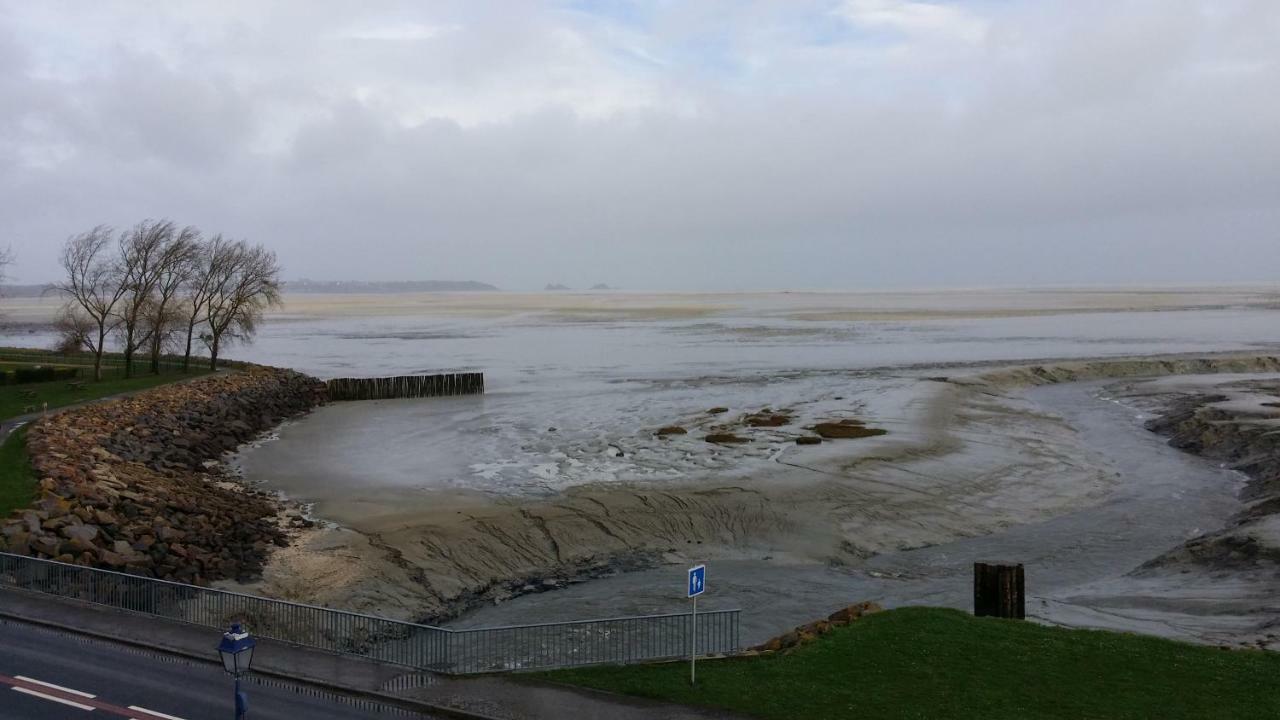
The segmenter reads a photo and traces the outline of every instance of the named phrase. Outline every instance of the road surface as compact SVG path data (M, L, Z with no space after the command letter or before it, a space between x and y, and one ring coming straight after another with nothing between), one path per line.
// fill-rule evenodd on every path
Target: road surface
M65 720L79 718L131 718L135 720L226 720L233 717L233 681L217 666L7 620L0 620L0 719ZM243 684L249 696L249 716L255 720L306 718L310 720L361 718L430 718L422 714L272 680L251 677ZM215 656L216 637L210 637L210 655Z

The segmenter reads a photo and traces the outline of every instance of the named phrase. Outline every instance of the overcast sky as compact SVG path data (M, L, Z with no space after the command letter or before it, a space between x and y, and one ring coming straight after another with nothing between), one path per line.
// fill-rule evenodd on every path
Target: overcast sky
M805 289L1106 283L1233 282L1280 278L1280 3L1275 0L1102 0L934 2L900 0L579 2L72 2L0 0L0 241L16 253L13 281L55 279L57 250L66 236L102 222L119 226L161 216L265 244L278 252L289 279L476 279L513 289L604 283L631 289Z

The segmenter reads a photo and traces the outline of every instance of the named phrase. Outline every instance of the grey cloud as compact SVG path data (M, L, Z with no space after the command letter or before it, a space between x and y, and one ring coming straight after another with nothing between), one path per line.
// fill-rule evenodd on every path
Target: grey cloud
M180 14L153 21L155 36L107 42L69 32L77 53L98 52L78 73L53 78L39 72L39 51L23 39L37 20L18 18L0 32L0 89L1 167L0 227L18 253L23 280L48 279L61 238L95 224L163 215L266 243L278 251L290 277L470 278L526 289L551 281L647 288L775 288L1252 280L1280 262L1280 97L1280 51L1265 39L1280 28L1280 9L1270 3L1133 2L970 6L988 28L981 43L901 33L812 44L790 22L835 23L830 4L727 5L718 16L654 8L639 26L555 8L502 13L499 6L459 4L431 14L393 3L361 15L347 6L278 5L248 17L203 16L188 42L179 30L197 22ZM731 64L695 60L688 49L719 34ZM44 164L29 161L38 148L47 148Z

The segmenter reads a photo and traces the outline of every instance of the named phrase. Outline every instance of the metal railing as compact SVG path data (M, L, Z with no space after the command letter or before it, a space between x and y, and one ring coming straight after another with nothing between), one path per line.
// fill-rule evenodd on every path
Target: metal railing
M350 612L213 589L0 552L0 586L36 592L221 630L236 622L243 622L257 636L439 673L458 674L561 668L598 664L622 664L678 658L690 653L690 616L686 614L654 615L583 621L458 630L398 621ZM732 654L740 651L740 610L699 612L697 626L699 654Z

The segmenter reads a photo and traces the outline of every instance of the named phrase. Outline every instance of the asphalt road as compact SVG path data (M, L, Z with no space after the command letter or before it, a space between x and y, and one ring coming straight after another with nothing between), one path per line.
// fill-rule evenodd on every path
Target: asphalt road
M0 718L64 720L83 717L130 718L137 720L228 720L233 717L233 681L215 665L207 665L169 655L0 619ZM427 718L431 716L276 681L253 677L242 682L249 697L249 717L253 720L335 719L340 718ZM214 638L210 646L210 655L216 655Z

